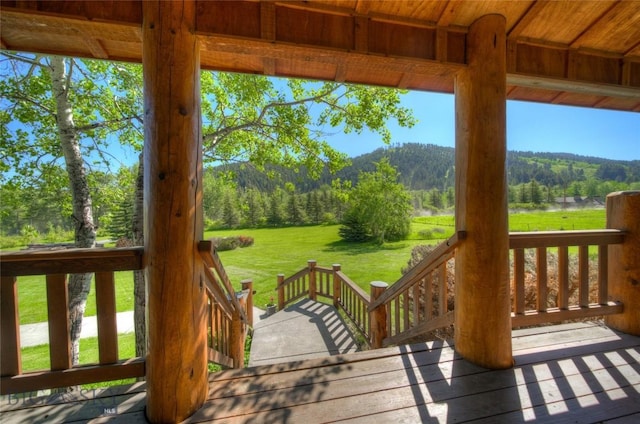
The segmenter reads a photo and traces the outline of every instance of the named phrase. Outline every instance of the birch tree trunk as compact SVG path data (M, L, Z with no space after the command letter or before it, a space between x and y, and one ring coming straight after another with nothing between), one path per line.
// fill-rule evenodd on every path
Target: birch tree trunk
M75 227L75 246L81 248L91 248L95 246L96 233L92 213L92 203L86 173L75 126L73 119L73 113L69 98L71 73L73 68L71 60L53 55L50 59L50 68L54 98L56 105L56 118L61 148L63 152L72 195L73 213L72 217ZM68 285L70 332L72 348L72 362L75 366L79 361L79 343L81 327L87 299L90 289L92 273L84 274L71 274Z
M145 317L146 301L146 292L144 272L143 270L134 271L134 320L136 347L136 356L143 357L146 355L146 321ZM143 232L144 222L143 218L144 214L144 205L143 201L144 187L144 180L143 155L140 153L138 172L136 180L133 216L132 220L133 222L133 239L134 245L139 246L144 245L144 236Z

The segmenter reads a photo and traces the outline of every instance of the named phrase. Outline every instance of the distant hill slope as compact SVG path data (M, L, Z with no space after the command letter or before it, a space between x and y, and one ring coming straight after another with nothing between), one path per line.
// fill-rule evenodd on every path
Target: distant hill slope
M326 170L318 180L309 179L304 168L297 173L291 170L279 167L271 167L267 170L276 176L267 177L265 173L258 171L249 164L235 164L216 167L215 171L233 171L238 186L244 188L256 188L262 191L271 191L277 186L281 186L288 182L293 183L299 192L307 192L317 188L324 184L330 184L333 179L349 180L356 185L359 172L370 172L375 170L375 163L386 157L399 172L401 182L410 190L429 190L435 188L442 190L453 187L455 180L455 152L453 148L430 144L408 143L377 149L373 152L352 158L352 164L332 175ZM509 184L513 185L530 182L533 178L540 184L553 186L563 183L591 179L627 182L640 182L640 161L616 161L607 159L577 155L568 153L541 153L510 151L507 155L507 163Z

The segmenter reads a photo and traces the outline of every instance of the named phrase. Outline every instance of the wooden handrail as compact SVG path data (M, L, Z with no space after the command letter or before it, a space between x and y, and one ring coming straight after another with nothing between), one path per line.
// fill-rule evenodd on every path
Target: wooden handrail
M624 231L613 229L604 229L600 230L551 231L531 232L509 232L509 249L527 248L552 247L590 245L599 245L618 244L624 242L625 233Z
M431 252L399 279L376 300L369 305L369 311L373 310L384 303L388 302L392 298L406 289L410 285L422 276L439 266L449 253L453 251L461 241L465 239L466 235L466 231L458 231L446 241L440 244Z
M340 290L338 304L364 336L369 339L370 335L368 307L370 303L370 295L367 293L341 271L336 271L336 276L340 282ZM345 294L347 298L343 298Z
M199 241L198 249L204 262L207 266L216 270L226 291L233 308L238 311L243 322L248 323L247 317L237 298L231 282L219 258L215 249L215 245L209 240ZM217 280L213 279L212 283Z
M510 233L510 248L513 252L513 270L514 292L512 319L512 327L526 326L566 320L621 313L623 309L621 302L608 302L608 245L624 243L625 231L613 229L601 230L563 231L525 233ZM535 264L536 286L535 293L536 305L528 310L525 305L525 249L535 250ZM549 277L547 267L548 248L558 248L557 300L554 305L548 305ZM598 246L597 301L590 304L589 294L589 246ZM570 305L569 298L570 293L569 268L569 246L577 246L578 270L577 290L578 294L577 301Z
M6 394L120 379L144 376L144 357L122 360L118 357L116 320L114 272L140 270L143 265L143 248L139 247L109 249L104 248L25 251L0 254L0 270L2 289L2 339L1 359L2 375L0 393ZM20 349L17 288L20 276L45 275L46 283L51 369L39 372L22 373ZM85 366L72 366L70 356L67 287L67 275L74 273L95 273L98 334L99 364Z
M16 276L39 275L85 273L90 272L139 270L143 268L143 247L127 247L123 248L110 248L70 249L23 251L0 253L0 276Z
M624 242L625 232L618 230L589 230L585 231L560 231L525 233L509 233L510 248L513 252L515 269L514 312L512 318L512 326L529 325L599 315L621 313L623 306L621 302L608 302L606 284L608 264L607 245ZM279 279L278 290L301 281L304 290L304 279L310 272L332 274L335 279L329 294L326 287L332 286L327 283L320 289L319 294L334 299L334 305L343 309L365 336L372 339L365 320L357 318L360 303L366 305L369 313L385 307L388 335L380 341L382 345L401 343L416 336L452 325L455 313L447 307L449 278L446 263L454 258L455 250L466 237L466 231L458 231L445 242L439 245L393 285L384 291L374 300L340 271L339 265L334 265L333 270L317 266L304 268L285 279L282 273ZM547 276L547 249L557 247L560 265L558 279L561 288L558 295L558 307L548 307L544 301L539 302L535 311L525 310L524 295L524 253L525 249L534 249L537 253L536 265L538 276L536 296L546 299L548 281ZM569 277L567 269L569 259L568 246L578 246L580 264L579 268L580 296L579 305L568 305L568 291ZM589 304L587 295L588 283L588 246L598 246L598 305ZM285 300L285 304L306 294L298 290L294 296ZM432 316L432 296L438 299L438 308ZM351 299L344 300L339 297L347 290ZM438 292L433 287L433 281L438 281Z

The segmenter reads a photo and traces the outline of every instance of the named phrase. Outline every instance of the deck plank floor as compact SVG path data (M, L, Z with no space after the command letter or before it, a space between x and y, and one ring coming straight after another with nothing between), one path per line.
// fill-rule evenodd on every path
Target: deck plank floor
M261 366L240 370L232 370L210 375L210 395L204 406L187 423L300 423L339 422L362 423L442 423L446 422L511 423L522 422L585 423L608 422L618 424L637 422L640 417L640 338L618 333L597 324L579 323L513 331L515 368L492 372L461 359L447 342L432 342L329 357ZM119 387L84 400L68 400L63 403L41 404L31 407L2 404L2 422L83 422L95 417L94 422L144 422L144 383L127 387Z

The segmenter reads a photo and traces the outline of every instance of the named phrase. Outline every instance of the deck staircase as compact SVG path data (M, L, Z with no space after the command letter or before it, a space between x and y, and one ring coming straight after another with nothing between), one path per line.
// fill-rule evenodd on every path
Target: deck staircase
M250 366L265 365L324 357L355 352L359 350L353 333L333 306L308 299L304 299L270 316L262 318L254 327L249 364Z

